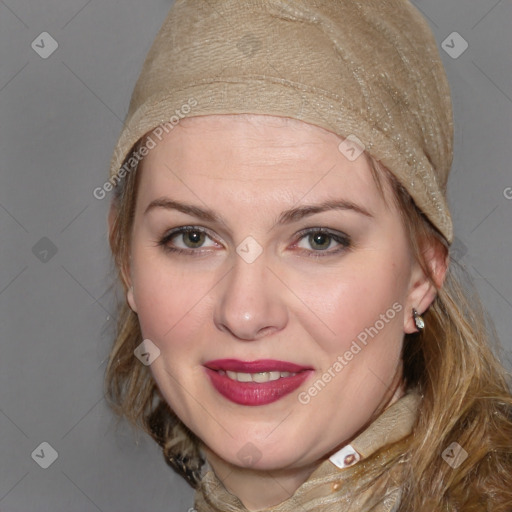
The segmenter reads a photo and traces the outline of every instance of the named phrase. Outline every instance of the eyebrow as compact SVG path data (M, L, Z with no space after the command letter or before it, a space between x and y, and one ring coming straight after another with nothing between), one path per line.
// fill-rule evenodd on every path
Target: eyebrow
M289 224L300 220L308 216L327 211L336 210L347 210L355 212L370 218L375 217L366 209L350 201L341 200L328 200L318 204L298 206L282 212L274 226ZM161 197L151 202L145 210L144 215L155 209L160 208L167 210L176 210L188 215L193 216L205 221L224 223L223 219L212 210L184 203L165 197Z

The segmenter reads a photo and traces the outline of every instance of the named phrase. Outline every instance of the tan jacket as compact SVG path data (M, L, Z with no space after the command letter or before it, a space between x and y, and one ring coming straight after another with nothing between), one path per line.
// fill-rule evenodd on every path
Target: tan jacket
M322 463L296 491L291 497L278 505L264 509L260 512L395 512L399 507L401 493L399 483L404 470L403 464L395 464L367 490L362 489L362 479L355 477L361 463L380 448L397 441L410 434L416 419L421 398L417 390L411 390L388 408L358 436L351 442ZM249 512L238 498L227 491L211 469L207 469L196 491L194 507L199 512Z

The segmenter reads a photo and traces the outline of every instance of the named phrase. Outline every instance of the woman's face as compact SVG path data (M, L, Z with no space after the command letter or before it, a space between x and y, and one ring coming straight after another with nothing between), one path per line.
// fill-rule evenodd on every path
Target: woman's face
M395 396L401 377L401 351L404 332L412 332L411 309L421 301L423 275L412 257L400 217L392 202L390 187L385 183L386 201L380 194L364 154L356 159L338 147L342 139L327 131L292 119L257 116L205 116L183 120L145 157L139 183L131 247L129 303L138 315L143 336L160 350L150 369L165 399L181 419L214 452L228 463L259 469L291 468L313 463L346 442L371 421Z

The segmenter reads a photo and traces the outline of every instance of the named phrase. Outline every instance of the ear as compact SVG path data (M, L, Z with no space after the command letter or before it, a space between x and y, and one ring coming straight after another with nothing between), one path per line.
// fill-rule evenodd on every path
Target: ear
M131 309L135 312L137 312L136 304L134 296L134 289L132 283L130 268L130 262L126 262L122 262L120 269L121 278L125 287L127 290L126 295L127 301ZM111 236L116 224L118 215L118 209L115 203L112 202L109 209L108 218L108 227L109 237ZM130 256L130 260L131 262L131 254Z
M126 296L128 305L129 305L133 312L137 313L137 308L135 299L134 294L134 289L133 285L131 285L127 292Z
M404 320L404 332L409 333L418 332L412 313L413 307L421 315L428 309L436 297L438 289L441 288L444 282L449 262L449 257L448 252L441 243L437 242L428 245L423 252L425 264L430 272L431 276L426 274L419 262L415 262L411 276L410 286L405 315Z

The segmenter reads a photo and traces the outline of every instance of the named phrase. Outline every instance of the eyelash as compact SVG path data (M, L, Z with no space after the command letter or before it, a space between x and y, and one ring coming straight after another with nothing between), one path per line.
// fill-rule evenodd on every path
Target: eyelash
M331 239L340 244L340 247L335 250L318 250L320 251L302 249L308 253L308 257L319 258L330 256L343 252L352 248L352 242L349 236L339 232L334 232L325 228L308 228L297 233L297 240L294 245L306 237L313 234L319 234L326 235ZM179 228L174 229L165 235L162 239L157 242L157 246L162 247L165 252L196 257L200 257L205 252L201 248L193 249L185 249L174 247L168 245L171 240L177 236L189 233L202 233L206 235L211 239L208 230L200 227L190 226L184 226Z

